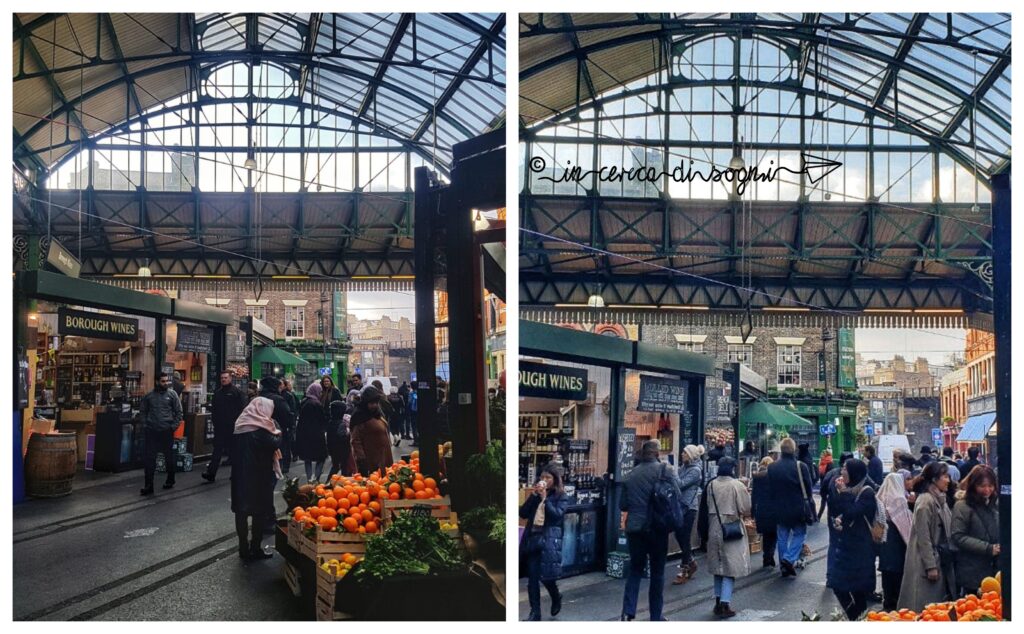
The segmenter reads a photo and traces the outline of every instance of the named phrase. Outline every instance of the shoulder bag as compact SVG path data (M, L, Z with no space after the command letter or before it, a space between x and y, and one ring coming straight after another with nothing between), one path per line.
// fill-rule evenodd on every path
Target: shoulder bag
M717 503L713 489L713 482L708 485L709 493L717 516L722 529L722 533L723 541L734 541L742 539L745 534L745 529L740 519L726 523L722 521L722 517L718 510Z
M866 516L862 518L868 527L873 543L880 544L885 541L886 525L884 518L884 511L881 510L881 506L876 499L876 511L874 521L869 521ZM867 487L865 484L857 494L854 501L858 501L861 495Z
M801 462L796 460L796 468L803 498L804 522L808 525L812 525L816 523L818 519L817 510L814 505L813 498L809 495L802 476Z

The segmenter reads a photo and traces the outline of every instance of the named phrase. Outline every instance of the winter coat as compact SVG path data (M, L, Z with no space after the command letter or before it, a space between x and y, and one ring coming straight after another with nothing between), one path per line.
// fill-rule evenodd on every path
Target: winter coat
M332 387L328 390L326 390L322 401L326 409L331 403L337 401L344 401L344 398L340 390L336 387Z
M211 416L216 436L233 434L234 424L239 415L245 407L248 401L245 394L232 384L225 387L219 387L214 393L212 399L212 411Z
M876 455L867 461L867 474L876 489L881 485L885 475L883 461Z
M620 500L620 510L628 513L625 528L626 533L634 533L649 530L649 509L655 485L663 475L676 483L674 468L655 459L650 459L638 463L622 481L623 489Z
M968 476L975 466L977 466L984 463L977 459L968 459L963 462L963 466L957 470L959 470L962 478L966 478Z
M810 471L812 478L812 484L816 483L819 478L816 466L812 457L809 451L809 446L805 443L801 443L798 448L797 460L807 465Z
M921 611L926 604L943 601L954 595L953 570L942 568L936 544L949 544L951 536L951 515L944 497L940 497L929 492L925 492L918 497L915 503L910 542L908 544L898 607ZM939 581L932 582L927 579L928 569L939 569Z
M875 558L875 547L871 533L871 524L876 520L877 506L874 490L865 483L862 487L843 491L830 501L832 514L841 521L842 529L834 532L834 537L837 541L833 563L835 570L829 570L828 579L831 588L838 592L859 592L870 593L874 591L876 583Z
M276 477L274 473L274 454L281 441L281 436L276 436L262 429L260 430L234 435L231 451L232 466L231 475L231 511L238 514L268 517L275 516L274 499L274 490L276 483Z
M541 502L541 496L533 492L519 509L519 516L527 521L520 547L521 560L536 553L540 553L541 561L541 581L555 581L562 575L562 544L564 516L570 500L563 494L549 494L544 502L544 525L535 529L533 523L536 512Z
M300 403L298 397L290 390L283 390L280 394L291 411L294 419L298 417L300 409Z
M836 467L831 469L822 477L819 492L820 498L820 505L818 515L819 520L826 513L831 495L835 492L834 482L835 478L839 477L841 473L841 468Z
M360 473L367 475L375 471L385 469L394 463L391 440L387 423L380 418L365 414L361 417L358 409L353 419L358 416L361 421L357 424L353 421L353 426L351 432L351 444Z
M687 465L682 466L678 473L678 483L681 495L681 501L685 509L697 510L699 506L702 488L703 470L695 460Z
M879 554L879 563L878 567L880 572L894 572L903 573L906 557L907 545L895 524L891 520L887 520L886 540L880 545Z
M776 523L770 498L768 475L766 471L760 471L753 475L751 483L751 500L752 512L759 534L775 530Z
M391 433L398 435L402 433L402 428L404 424L405 412L405 403L401 396L396 393L387 396L387 402L390 406L392 410L392 414L388 420Z
M177 393L171 389L163 390L155 389L143 397L140 404L141 419L145 425L146 429L155 432L164 432L176 430L183 420L183 415L181 403Z
M779 460L768 467L769 489L769 499L777 524L790 528L805 525L805 511L803 490L807 492L807 496L812 496L811 487L813 482L809 467L804 463L798 462L793 455L782 454ZM804 483L802 488L798 477L798 468Z
M325 460L328 454L326 439L327 423L327 416L319 400L307 397L301 402L296 433L295 444L292 449L295 454L306 461L321 462Z
M722 525L738 520L751 512L751 499L746 489L740 481L728 476L722 476L714 479L707 485L708 531L706 562L709 574L736 578L747 576L750 572L749 542L745 530L741 540L723 541Z
M280 430L286 434L290 434L295 425L295 416L293 411L281 394L275 391L264 390L260 392L259 396L269 399L274 402L274 411L272 417Z
M952 512L951 529L952 541L957 549L955 560L956 583L959 588L963 588L970 593L977 592L984 577L994 576L997 571L997 557L993 557L993 545L998 544L1000 535L998 506L994 503L981 506L972 506L963 498L956 502Z

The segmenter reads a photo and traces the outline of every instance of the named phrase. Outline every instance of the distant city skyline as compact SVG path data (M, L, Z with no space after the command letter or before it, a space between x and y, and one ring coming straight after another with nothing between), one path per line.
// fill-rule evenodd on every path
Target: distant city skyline
M396 321L404 317L415 322L415 309L414 294L410 291L354 291L348 293L348 313L361 320L372 319L379 319L386 315Z
M966 340L966 331L962 329L890 329L858 328L855 332L855 351L861 355L863 360L891 360L897 355L901 355L908 361L912 362L918 357L925 357L931 365L944 365L951 354L963 354Z

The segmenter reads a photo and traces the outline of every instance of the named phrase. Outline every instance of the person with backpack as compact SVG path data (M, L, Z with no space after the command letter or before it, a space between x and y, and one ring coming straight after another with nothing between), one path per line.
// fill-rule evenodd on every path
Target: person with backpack
M733 617L737 613L731 608L732 596L736 579L750 574L749 544L743 520L751 514L751 498L746 488L735 476L735 460L724 456L718 462L717 476L707 486L707 550L706 561L709 572L714 575L714 592L715 598L714 615L724 619Z
M705 451L704 445L686 445L680 456L681 467L678 478L678 482L685 514L682 527L676 531L676 538L681 550L679 569L673 584L678 585L692 579L697 570L697 564L692 555L691 536L698 512L704 476L700 461Z
M624 525L630 557L628 575L624 593L621 620L630 621L635 618L640 584L648 559L650 563L649 608L651 621L665 620L662 615L664 583L664 571L667 557L669 533L680 526L666 526L667 522L655 509L665 497L675 496L675 504L679 503L681 497L674 469L668 465L659 461L659 440L647 440L641 447L640 460L623 480L620 508L625 514ZM662 495L655 495L660 488Z

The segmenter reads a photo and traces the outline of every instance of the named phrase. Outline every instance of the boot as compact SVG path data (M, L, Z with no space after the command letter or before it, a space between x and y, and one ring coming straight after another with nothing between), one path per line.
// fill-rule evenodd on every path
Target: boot
M153 495L154 494L154 490L152 486L150 485L151 486L146 486L140 490L140 494L143 496Z
M719 616L722 618L731 618L736 616L736 612L732 610L728 602L721 602Z
M623 613L620 618L621 621L633 621L635 617L632 615L628 615L624 613Z
M204 471L201 475L202 478L206 481L212 484L215 480L215 476L214 476L209 473Z
M542 621L540 610L535 608L531 608L529 615L526 620L529 621Z
M764 557L763 558L763 568L774 568L776 564L773 556L769 555Z
M722 613L722 604L719 597L715 597L715 605L713 611L713 615L720 616Z
M554 597L552 597L552 603L550 612L552 617L557 616L560 612L562 608L562 595L560 592Z
M273 558L273 553L265 552L259 542L255 542L250 545L248 557L249 560L263 560Z

